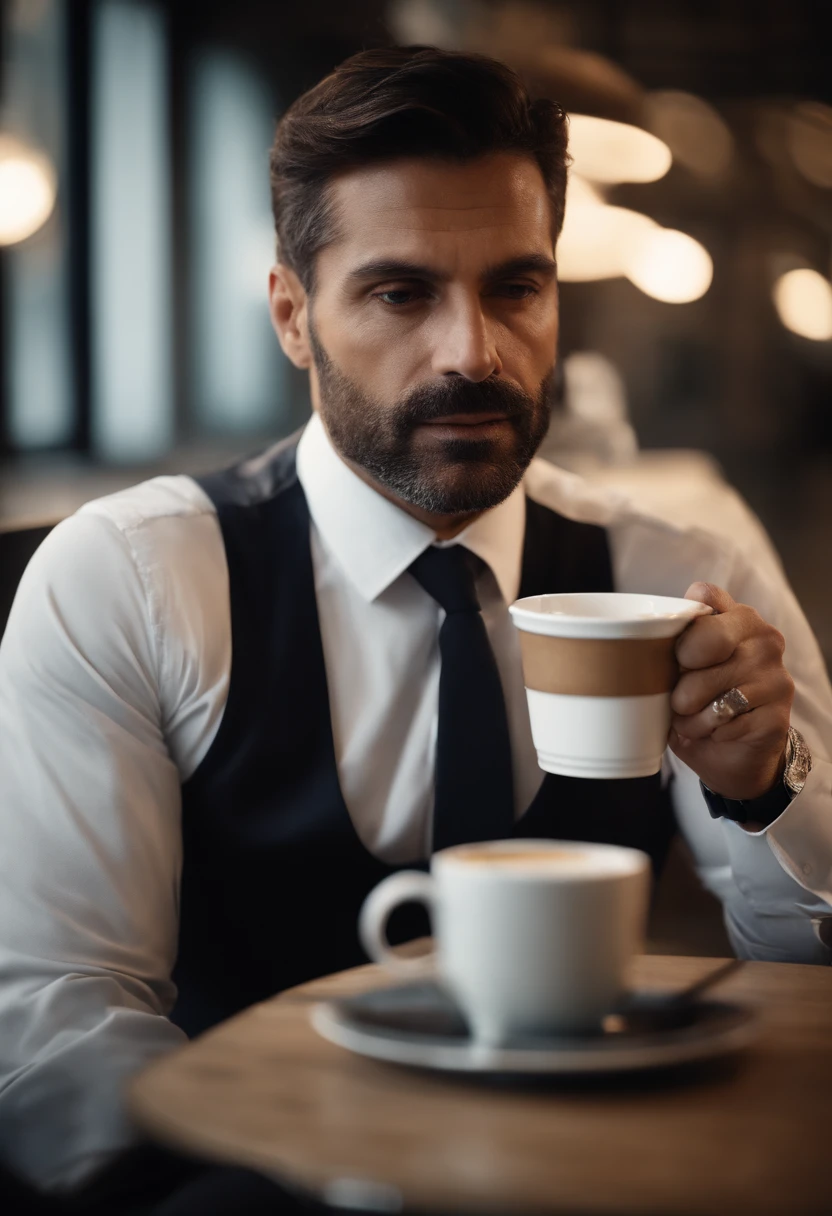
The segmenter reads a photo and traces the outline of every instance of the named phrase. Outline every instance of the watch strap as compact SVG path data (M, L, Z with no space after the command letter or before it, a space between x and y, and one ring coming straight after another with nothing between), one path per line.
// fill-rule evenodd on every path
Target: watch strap
M785 750L783 776L773 789L755 800L734 800L726 798L712 791L700 780L700 788L712 818L726 818L742 824L753 823L768 826L786 810L792 800L801 792L812 767L812 757L805 740L798 730L790 725Z
M712 791L700 780L700 787L711 817L729 819L741 824L756 823L767 826L782 814L795 796L794 792L781 780L767 793L755 799L745 800L728 799Z

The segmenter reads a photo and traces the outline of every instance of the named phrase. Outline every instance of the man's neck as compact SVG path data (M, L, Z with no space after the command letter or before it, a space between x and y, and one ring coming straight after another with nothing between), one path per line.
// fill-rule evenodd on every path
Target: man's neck
M358 477L386 499L417 520L433 530L438 540L449 540L456 536L472 522L485 512L481 510L456 514L434 514L407 502L370 476L365 469L341 455L341 458Z

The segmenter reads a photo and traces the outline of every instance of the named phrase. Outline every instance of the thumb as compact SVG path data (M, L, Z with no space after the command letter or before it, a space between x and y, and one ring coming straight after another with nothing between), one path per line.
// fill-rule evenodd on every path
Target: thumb
M723 613L736 606L736 603L727 591L715 585L702 581L694 581L687 590L684 598L695 600L711 607L715 613Z

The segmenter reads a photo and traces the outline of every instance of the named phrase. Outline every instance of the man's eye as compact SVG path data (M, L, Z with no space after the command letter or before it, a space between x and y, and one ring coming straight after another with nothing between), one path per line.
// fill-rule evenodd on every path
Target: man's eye
M401 307L424 297L424 293L415 288L410 288L406 289L397 289L378 292L374 293L374 297L380 300L385 304L392 307Z
M515 283L508 283L500 286L499 293L504 295L511 299L519 300L527 298L538 293L538 289L531 284Z

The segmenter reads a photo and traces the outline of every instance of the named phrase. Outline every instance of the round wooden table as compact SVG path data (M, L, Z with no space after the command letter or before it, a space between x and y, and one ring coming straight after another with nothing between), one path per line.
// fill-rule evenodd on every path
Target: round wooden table
M308 1022L312 1003L391 982L377 967L364 967L305 985L251 1008L147 1068L130 1086L130 1108L138 1123L156 1139L214 1161L252 1167L337 1207L449 1213L543 1213L708 1216L820 1216L832 1212L832 968L747 962L720 986L718 994L757 1006L763 1026L759 1040L735 1059L680 1075L633 1078L520 1090L412 1071L360 1058L321 1039ZM714 959L646 956L636 960L634 980L641 987L671 989L684 987L717 965Z

